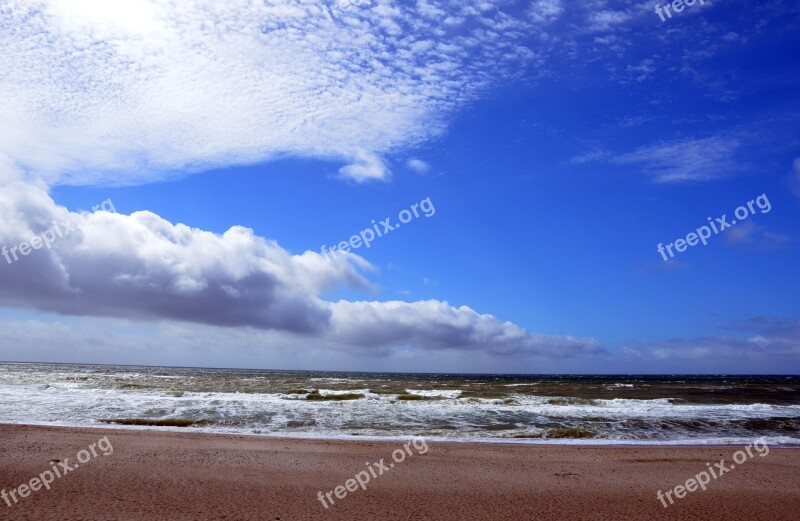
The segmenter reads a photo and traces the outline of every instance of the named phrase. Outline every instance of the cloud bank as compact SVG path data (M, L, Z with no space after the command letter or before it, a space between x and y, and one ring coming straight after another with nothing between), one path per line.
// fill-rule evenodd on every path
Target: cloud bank
M236 225L221 235L169 222L147 210L126 215L100 211L82 216L56 204L43 188L19 181L5 185L0 192L0 244L4 247L0 261L0 307L33 309L72 316L102 316L147 321L181 321L221 327L240 327L298 335L310 339L367 349L383 349L396 346L437 350L482 350L501 355L519 354L556 357L601 351L596 339L534 335L513 324L464 306L454 307L442 301L402 302L327 302L320 295L339 286L365 291L372 286L362 273L372 267L360 257L348 253L330 263L315 251L292 255L276 243L257 236L249 229ZM20 245L56 226L69 231L46 246L20 253Z

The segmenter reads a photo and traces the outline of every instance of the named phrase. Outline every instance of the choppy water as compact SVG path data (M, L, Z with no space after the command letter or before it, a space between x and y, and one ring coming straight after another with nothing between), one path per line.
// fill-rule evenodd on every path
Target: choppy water
M771 444L800 444L800 376L556 376L409 374L284 371L0 363L0 422L84 426L124 425L130 428L157 428L303 437L398 437L414 435L445 439L577 443L735 443L764 435Z

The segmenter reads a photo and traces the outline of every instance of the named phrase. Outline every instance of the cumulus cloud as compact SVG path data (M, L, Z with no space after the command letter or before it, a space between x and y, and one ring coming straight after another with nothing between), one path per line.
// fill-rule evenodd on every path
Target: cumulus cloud
M497 354L518 354L556 357L598 352L601 348L595 340L532 334L520 327L465 307L454 307L445 302L327 302L319 295L338 286L366 290L372 286L362 273L372 265L352 253L329 262L316 252L294 254L238 225L221 235L169 222L151 212L143 211L127 215L100 211L82 216L55 204L44 187L16 181L0 189L0 306L35 309L64 315L117 317L142 321L177 321L232 328L244 328L298 335L336 345L376 352L399 345L431 350L483 350ZM19 246L50 230L58 230L61 236L36 249L24 248L25 256Z
M256 237L250 229L236 226L221 235L168 222L148 211L136 212L129 216L100 211L81 216L56 205L43 189L18 182L3 187L0 197L0 242L4 247L0 261L0 304L10 307L28 307L74 315L98 315L187 320L219 325L240 326L307 332L320 331L329 319L330 310L314 295L338 283L365 288L369 284L356 270L356 266L364 261L353 255L339 262L326 262L314 251L292 256L275 242ZM55 231L57 236L48 247L41 245L24 256L17 246L49 231Z
M341 301L332 305L332 326L338 341L352 345L378 346L425 345L431 349L451 349L482 350L493 354L508 355L544 355L556 357L567 357L579 354L601 353L603 349L597 341L591 338L534 335L510 322L504 322L489 314L480 314L466 306L454 307L445 302L431 300L407 303L402 301L376 302L355 302Z
M383 160L379 157L362 149L358 151L354 154L354 162L341 168L339 171L342 176L349 178L357 182L361 182L384 179L388 176L388 170Z
M435 136L443 131L445 116L503 76L533 59L534 53L523 45L532 21L511 2L429 0L411 3L388 0L320 2L316 0L250 2L246 0L178 2L131 0L122 4L91 0L11 0L0 9L0 93L5 101L0 108L0 156L56 183L137 183L159 178L170 171L263 161L279 155L302 155L348 161L341 173L358 181L384 178L388 173L379 156ZM542 12L550 16L557 12L550 1Z

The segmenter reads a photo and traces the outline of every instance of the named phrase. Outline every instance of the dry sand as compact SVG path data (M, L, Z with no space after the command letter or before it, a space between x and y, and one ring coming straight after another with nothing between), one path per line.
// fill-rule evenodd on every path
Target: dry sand
M0 489L12 490L51 467L50 460L60 459L73 466L77 453L107 435L114 452L106 457L100 455L53 482L50 490L41 489L9 507L0 498L0 519L19 520L428 520L579 520L648 521L661 519L698 520L800 520L800 450L771 448L767 457L755 456L711 483L706 491L697 490L665 509L657 499L655 491L671 489L724 457L728 465L738 447L593 447L447 443L429 442L427 454L421 455L411 446L413 455L355 491L326 509L317 498L317 491L328 492L383 457L387 466L401 442L331 441L268 438L104 429L85 429L0 425Z

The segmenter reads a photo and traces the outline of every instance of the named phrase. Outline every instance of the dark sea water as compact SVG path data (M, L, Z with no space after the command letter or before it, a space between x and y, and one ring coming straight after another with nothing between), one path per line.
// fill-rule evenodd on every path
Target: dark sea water
M417 435L435 439L577 443L735 443L763 436L772 444L800 444L800 376L628 376L413 374L209 369L152 367L0 363L0 422L84 426L111 426L303 437L401 437Z

